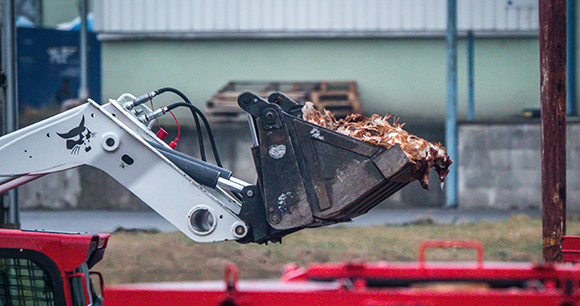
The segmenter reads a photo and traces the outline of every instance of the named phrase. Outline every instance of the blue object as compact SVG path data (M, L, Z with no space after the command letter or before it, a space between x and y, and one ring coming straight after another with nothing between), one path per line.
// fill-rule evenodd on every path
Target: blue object
M577 116L576 89L576 27L576 7L575 0L567 0L567 54L567 89L566 93L567 101L567 116Z
M446 185L445 189L446 193L446 207L457 207L457 170L458 166L457 145L457 17L457 4L456 0L447 0L448 11L447 16L447 45L448 49L447 54L447 109L445 137L446 149L449 156L454 162L454 166L450 167L450 171L446 179Z
M468 31L467 38L467 46L468 68L468 120L474 120L475 105L474 98L474 38L473 31Z
M37 28L17 28L18 89L19 105L21 109L25 106L36 108L58 105L59 106L68 99L77 99L80 82L79 32ZM101 47L95 33L89 33L88 62L89 80L88 85L89 97L99 103L101 99Z
M16 19L16 27L24 27L31 28L35 27L35 25L31 20L24 16L18 16Z

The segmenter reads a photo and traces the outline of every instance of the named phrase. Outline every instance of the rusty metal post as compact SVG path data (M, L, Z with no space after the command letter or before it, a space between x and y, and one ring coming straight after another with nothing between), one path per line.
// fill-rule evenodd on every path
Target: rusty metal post
M565 233L566 209L566 59L566 0L539 0L540 39L541 97L542 157L542 202L543 224L543 254L546 262L561 261L562 257L561 247L562 237Z

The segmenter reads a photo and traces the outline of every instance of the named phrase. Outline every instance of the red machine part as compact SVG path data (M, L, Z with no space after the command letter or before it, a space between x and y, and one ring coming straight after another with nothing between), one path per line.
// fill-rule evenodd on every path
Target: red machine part
M26 249L40 252L48 256L54 261L61 271L72 271L87 260L87 256L92 247L94 251L98 249L104 249L108 240L109 235L87 235L67 233L60 233L41 231L32 231L20 230L0 229L0 248Z
M578 263L580 262L580 237L570 236L563 236L562 245L562 254L563 258L561 259L565 262L569 262Z
M421 246L423 259L425 250L432 247L473 247L478 249L478 263L427 263L423 260L419 263L379 263L373 264L359 263L317 264L304 269L289 266L280 281L237 281L237 269L227 266L225 274L225 282L206 282L120 285L107 287L105 305L271 305L469 305L580 305L580 265L541 265L526 263L484 263L480 245L472 242L450 242L434 241Z
M54 286L62 289L66 305L73 305L71 293L71 285L69 281L63 281L78 277L83 277L86 290L87 281L82 273L73 273L73 271L86 262L89 267L100 260L102 256L108 240L109 235L88 235L68 233L59 233L40 231L30 231L22 230L0 229L0 254L2 258L20 258L13 255L21 253L23 258L42 263L43 268L49 268L52 274L60 279L52 279ZM55 292L56 296L61 293Z

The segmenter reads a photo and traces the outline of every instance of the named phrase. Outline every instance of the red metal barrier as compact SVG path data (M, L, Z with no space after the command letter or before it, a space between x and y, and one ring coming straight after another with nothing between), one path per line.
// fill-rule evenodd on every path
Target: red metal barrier
M420 246L419 251L419 256L418 260L421 267L425 267L426 250L430 248L452 248L475 249L477 252L477 261L479 267L483 267L484 255L483 249L482 245L478 242L474 241L459 241L437 240L423 242Z
M483 247L478 242L464 241L429 241L420 246L418 263L371 263L357 262L316 264L303 269L289 264L281 280L237 281L237 268L231 265L227 266L224 273L224 281L154 284L117 285L107 287L107 298L104 305L132 306L159 305L299 305L366 305L434 306L439 305L510 305L533 306L540 305L567 306L580 306L580 265L516 263L483 263ZM445 262L431 262L425 265L425 251L430 248L472 248L477 250L477 263Z
M580 237L568 236L564 236L562 243L562 253L564 262L569 262L580 263Z

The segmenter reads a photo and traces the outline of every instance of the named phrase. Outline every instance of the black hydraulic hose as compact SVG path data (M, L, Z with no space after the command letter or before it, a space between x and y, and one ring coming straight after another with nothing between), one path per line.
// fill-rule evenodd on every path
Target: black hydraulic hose
M204 167L209 168L220 173L219 176L225 179L230 179L232 175L232 172L212 164L202 161L196 158L180 152L168 148L151 141L147 142L169 159L171 160L172 157L176 157L187 160L187 161L199 164Z
M197 113L203 121L207 132L217 165L222 168L222 165L217 149L212 131L208 121L204 114L196 107L193 104L185 102L177 102L167 106L167 110L172 110L178 107L188 107L192 113Z
M174 88L170 87L165 87L155 91L156 94L160 94L169 91L174 93L181 97L186 103L192 104L190 100L180 91Z
M206 162L205 147L201 127L198 116L195 110L190 108L196 127L197 134L200 152L201 159ZM187 98L187 96L180 91L174 88L170 87L165 87L154 91L155 95L157 95L168 91L176 94L184 100L188 104L193 106L192 102ZM206 129L210 130L209 129L209 125L206 124ZM214 148L214 156L217 155ZM220 157L216 158L216 162L218 162L219 158ZM221 164L217 164L220 166L221 168ZM212 140L210 137L210 141Z

